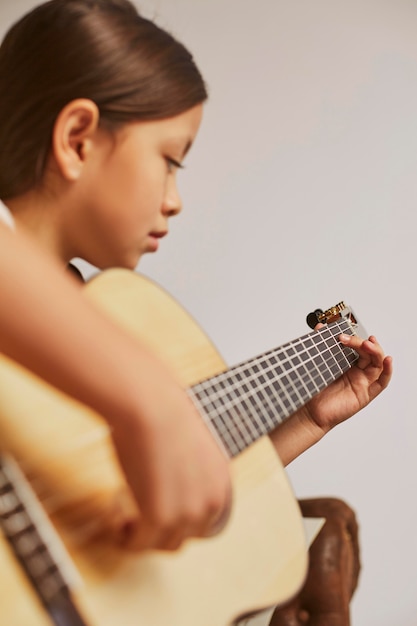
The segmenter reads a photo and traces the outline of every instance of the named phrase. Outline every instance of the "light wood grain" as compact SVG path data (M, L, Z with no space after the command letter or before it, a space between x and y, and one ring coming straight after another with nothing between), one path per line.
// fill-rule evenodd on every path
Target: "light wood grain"
M307 559L304 530L298 507L285 473L268 438L264 437L232 461L234 500L232 516L224 531L215 538L190 541L177 553L127 553L117 545L123 518L135 508L115 457L107 428L100 416L64 396L6 359L0 361L0 447L13 453L35 488L82 577L83 585L74 594L90 626L225 626L241 614L285 601L297 592L305 576ZM111 270L94 279L86 288L87 296L132 333L147 343L175 372L186 387L227 368L218 352L197 325L172 298L147 279L123 270ZM0 623L12 626L49 626L49 621L2 539L0 546L2 580L0 587Z

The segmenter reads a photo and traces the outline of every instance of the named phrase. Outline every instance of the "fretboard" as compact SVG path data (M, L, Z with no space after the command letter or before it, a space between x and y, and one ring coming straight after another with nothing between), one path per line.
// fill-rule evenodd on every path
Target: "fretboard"
M351 335L355 334L349 321L342 319L303 336L280 347L237 365L222 373L199 383L190 389L190 396L200 412L217 434L230 457L235 456L257 440L270 432L322 390L331 384L352 366L358 358L357 352L342 345L337 338L342 332Z
M51 545L51 539L45 533L45 528L48 524L48 533L51 532L46 517L29 485L12 459L6 456L0 455L0 527L9 543L16 557L21 564L51 619L56 626L87 626L72 601L68 583L64 577L56 556L52 554Z

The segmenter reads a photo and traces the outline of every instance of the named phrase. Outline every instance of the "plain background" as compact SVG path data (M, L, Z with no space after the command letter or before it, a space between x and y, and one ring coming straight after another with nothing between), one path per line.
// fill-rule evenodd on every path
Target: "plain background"
M297 497L335 495L349 502L358 515L363 564L359 587L352 604L352 626L417 626L416 440L415 291L416 248L415 231L417 149L417 3L413 0L145 0L139 4L145 14L176 34L193 52L210 87L210 99L199 138L186 161L186 171L179 173L185 208L157 256L145 258L140 269L170 291L202 325L230 365L306 333L305 314L316 308L327 308L343 299L350 303L370 333L375 333L387 352L394 356L395 374L390 388L363 412L338 428L292 464L288 471ZM1 29L36 4L33 0L0 0Z

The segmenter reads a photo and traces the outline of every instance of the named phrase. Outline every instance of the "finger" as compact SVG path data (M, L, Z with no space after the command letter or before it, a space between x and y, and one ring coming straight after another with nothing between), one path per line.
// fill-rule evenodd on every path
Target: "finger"
M355 335L352 336L344 334L340 334L339 340L343 345L348 346L356 351L359 356L356 366L360 369L365 369L371 366L378 369L382 369L384 354L381 347L374 336L371 336L367 341Z
M163 528L159 527L145 519L142 519L135 530L135 535L131 540L129 544L129 549L142 550L175 550L179 548L186 539L194 534L191 532L187 532L187 528L183 523L173 528Z
M196 534L193 529L185 524L182 524L177 527L166 532L161 535L158 540L158 545L154 547L160 550L171 551L176 551L182 546L184 542L193 537L196 537Z
M161 550L174 551L180 548L184 542L191 538L199 538L210 537L218 533L220 529L216 526L213 530L213 524L197 527L191 524L181 523L174 528L164 530L155 528L143 520L136 532L134 540L129 543L129 549L142 550Z
M359 357L355 365L360 369L364 370L370 365L372 357L372 351L367 350L365 346L365 341L359 337L354 335L353 336L347 335L343 333L338 338L339 340L344 346L349 347L356 351L358 353ZM370 346L375 347L371 342ZM382 359L381 364L382 366Z
M381 346L377 342L374 337L374 341L365 340L358 349L358 353L365 361L368 356L368 363L378 369L382 368L383 364L384 356L385 356Z
M208 537L212 537L220 533L226 525L230 517L231 512L232 508L232 490L230 489L224 508L213 516L212 517L208 525L203 532L201 536Z
M138 550L140 551L155 548L157 547L160 540L160 531L158 530L146 520L142 517L135 525L131 525L126 528L125 541L123 547L130 550Z
M201 516L193 516L195 521L191 521L185 517L175 519L175 521L164 526L151 521L145 517L135 520L135 524L129 527L126 525L124 547L131 550L147 550L151 549L170 550L176 550L188 539L193 537L196 538L211 537L219 533L224 527L229 519L231 508L232 499L231 490L222 507L209 515L201 522Z
M382 348L378 342L375 336L371 335L369 338L365 347L365 349L372 350L369 345L372 344L376 348L376 352L372 352L375 356L376 359L381 359L381 366L383 369L383 374L384 380L388 375L388 383L392 373L392 357L386 356Z
M393 372L393 360L391 356L384 357L383 366L383 370L379 378L379 382L381 387L381 390L386 388L390 382Z
M392 364L392 357L388 356L384 360L383 365L382 372L377 380L374 381L369 390L370 399L372 400L378 396L389 384L392 377L392 371L393 373Z

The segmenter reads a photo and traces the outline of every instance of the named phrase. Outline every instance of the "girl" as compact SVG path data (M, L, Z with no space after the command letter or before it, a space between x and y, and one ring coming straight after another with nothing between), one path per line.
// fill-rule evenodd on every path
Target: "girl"
M0 50L0 197L13 217L16 234L1 230L3 263L0 272L3 296L10 305L0 316L1 349L51 382L96 409L109 421L120 462L143 514L137 531L140 547L176 548L189 536L203 536L218 529L227 517L230 487L226 462L179 387L150 355L93 310L61 272L73 257L81 257L101 269L117 266L134 269L143 253L155 252L168 230L169 220L182 210L176 183L176 174L197 133L207 95L204 83L189 53L173 37L139 15L129 0L50 0L27 15L9 31ZM288 463L335 426L365 406L389 384L392 366L374 337L364 342L358 337L340 337L341 341L359 352L357 365L284 423L271 437L284 463ZM24 280L25 309L17 282ZM28 238L35 240L44 253L38 251ZM82 349L83 363L77 358Z

